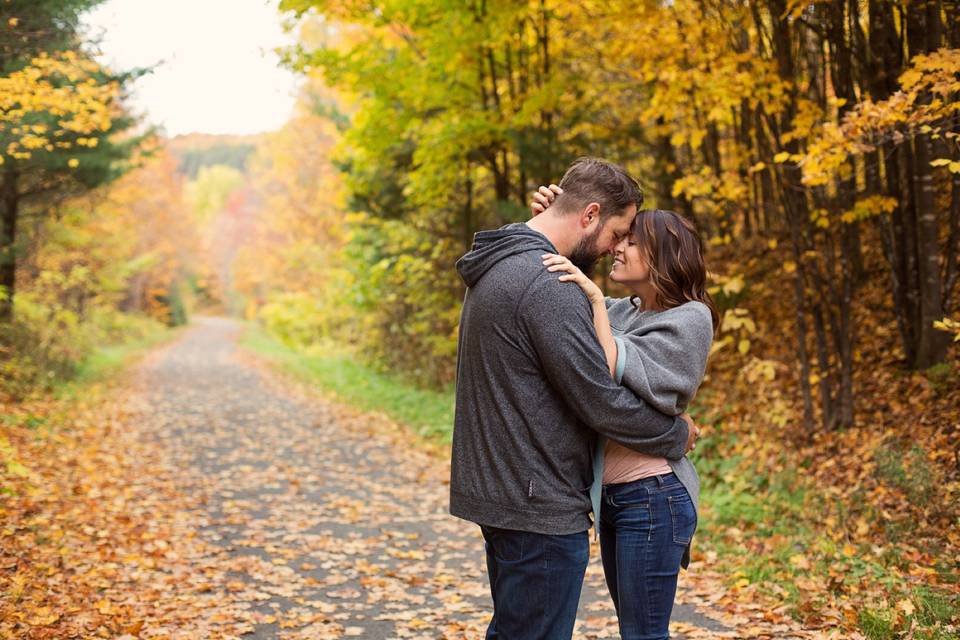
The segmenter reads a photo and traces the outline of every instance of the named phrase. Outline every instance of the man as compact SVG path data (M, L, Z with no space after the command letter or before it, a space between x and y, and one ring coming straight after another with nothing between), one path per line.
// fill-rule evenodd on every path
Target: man
M455 426L453 435L450 513L479 524L486 542L487 565L495 611L487 633L487 639L554 639L571 637L589 551L591 460L597 432L646 454L681 459L697 430L689 420L661 414L612 380L593 327L590 303L578 286L567 286L541 265L543 253L560 253L585 270L627 235L642 199L638 184L620 168L603 160L582 158L569 168L560 184L562 191L549 209L527 222L476 234L473 248L456 265L468 288L460 322Z

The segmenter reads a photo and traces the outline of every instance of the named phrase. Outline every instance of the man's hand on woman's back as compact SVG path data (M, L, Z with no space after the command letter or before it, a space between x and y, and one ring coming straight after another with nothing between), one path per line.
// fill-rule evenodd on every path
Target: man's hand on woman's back
M700 436L701 431L692 418L688 413L684 413L680 416L688 425L689 429L687 443L685 453L688 453L696 448L696 442Z

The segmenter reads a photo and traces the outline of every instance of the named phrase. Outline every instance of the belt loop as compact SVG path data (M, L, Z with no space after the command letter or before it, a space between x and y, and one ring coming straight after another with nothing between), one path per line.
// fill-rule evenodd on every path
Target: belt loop
M659 489L664 487L665 481L664 476L660 474L658 474L654 477L656 477L658 484Z

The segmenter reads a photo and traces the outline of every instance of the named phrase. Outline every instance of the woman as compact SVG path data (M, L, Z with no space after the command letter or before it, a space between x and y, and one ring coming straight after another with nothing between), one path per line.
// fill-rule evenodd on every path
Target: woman
M719 320L717 310L706 289L706 274L700 237L690 222L672 211L650 210L638 212L630 235L616 247L610 279L625 286L632 296L619 299L605 298L599 287L563 256L546 254L543 263L563 281L574 282L582 288L593 306L595 327L613 376L661 412L676 415L684 412L703 379L709 348ZM691 539L696 526L699 483L693 466L687 458L676 461L644 455L612 442L599 443L594 493L600 497L599 534L605 577L616 608L622 639L668 639L668 629L680 567L688 564ZM531 208L535 215L547 207L560 188L542 188Z

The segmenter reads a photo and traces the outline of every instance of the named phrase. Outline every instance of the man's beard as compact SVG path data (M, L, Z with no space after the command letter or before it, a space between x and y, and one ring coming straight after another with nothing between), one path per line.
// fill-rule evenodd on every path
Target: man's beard
M584 273L587 277L591 277L595 265L603 252L598 249L598 240L604 225L598 225L598 228L590 235L580 240L568 256L569 260Z

